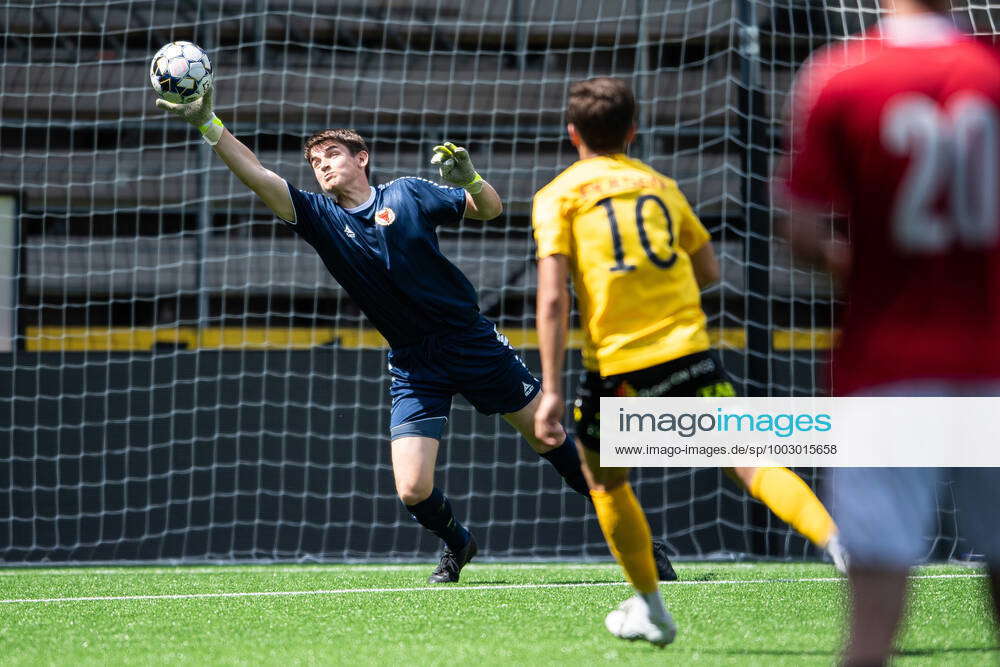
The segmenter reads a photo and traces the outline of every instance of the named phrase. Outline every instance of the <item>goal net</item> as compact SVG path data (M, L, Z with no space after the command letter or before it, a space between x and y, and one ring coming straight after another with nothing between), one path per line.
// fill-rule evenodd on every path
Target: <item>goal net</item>
M499 190L507 209L499 220L441 229L441 247L478 288L481 306L537 371L530 203L533 193L575 159L565 135L563 111L570 82L601 74L630 80L639 101L639 137L631 152L676 180L714 236L724 279L704 295L714 340L741 389L756 396L821 393L821 364L835 327L832 287L825 276L792 266L772 227L779 215L767 198L768 180L783 129L782 111L794 71L811 50L877 19L873 0L845 4L802 1L702 0L496 0L364 0L330 3L313 0L89 0L68 2L10 0L0 10L4 27L0 81L0 498L0 560L10 563L41 561L426 558L439 548L408 516L395 496L388 452L388 400L384 342L307 246L276 221L185 124L154 108L148 80L149 57L169 40L191 40L207 50L215 67L218 115L269 167L303 190L317 187L300 153L304 137L326 127L354 127L370 142L375 182L406 175L436 178L428 163L431 146L447 138L469 148L480 171ZM458 398L441 450L437 479L489 558L608 557L594 514L499 418L482 416ZM636 470L633 481L655 532L682 556L817 557L813 549L714 470ZM959 555L945 488L933 557ZM982 4L956 12L956 18L984 35L996 30L997 7ZM565 381L571 394L580 368L576 331ZM800 471L812 484L821 482L815 470Z

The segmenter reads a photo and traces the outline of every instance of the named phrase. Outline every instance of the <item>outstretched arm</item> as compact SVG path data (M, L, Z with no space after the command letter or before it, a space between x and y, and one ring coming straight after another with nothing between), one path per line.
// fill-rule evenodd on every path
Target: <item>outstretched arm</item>
M254 153L225 128L222 135L213 148L235 175L248 187L253 190L269 209L278 217L292 222L296 221L294 208L285 180L273 172L262 166Z
M285 180L273 172L263 167L254 153L227 130L213 111L213 91L210 87L204 96L193 102L186 104L176 104L160 99L155 102L157 107L171 112L198 128L202 135L233 173L248 187L257 194L264 203L274 214L283 219L293 221L295 216L293 204Z
M466 208L465 217L478 220L492 220L502 213L502 202L496 190L479 175L473 166L467 150L447 141L444 145L435 146L431 164L438 166L442 179L452 185L466 189Z

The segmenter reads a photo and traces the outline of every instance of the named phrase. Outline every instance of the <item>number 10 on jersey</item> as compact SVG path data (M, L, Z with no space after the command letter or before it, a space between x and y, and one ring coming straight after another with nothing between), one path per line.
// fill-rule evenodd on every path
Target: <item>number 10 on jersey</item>
M670 269L677 260L675 245L676 238L672 219L665 203L655 195L647 194L637 198L634 210L634 223L637 229L640 244L647 257L653 265L661 269ZM615 263L609 270L613 272L625 272L634 270L638 267L634 264L627 263L622 241L621 230L613 204L613 198L609 197L598 202L605 210L608 218L615 259ZM662 220L661 224L665 224L667 235L667 247L659 253L652 246L647 229L646 209L651 207L654 214L649 222L651 225L658 218L655 214L657 207L662 213Z

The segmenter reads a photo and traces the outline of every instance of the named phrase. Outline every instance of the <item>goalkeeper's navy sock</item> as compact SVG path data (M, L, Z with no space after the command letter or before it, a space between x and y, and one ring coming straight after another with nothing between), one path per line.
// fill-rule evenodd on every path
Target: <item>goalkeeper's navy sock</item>
M590 500L590 491L582 470L579 454L574 443L568 436L566 440L562 445L540 455L548 461L564 479L567 485Z
M439 489L435 487L429 497L414 505L406 505L407 509L420 524L444 541L453 552L459 552L469 541L471 536L468 530L458 522L454 515L449 501Z

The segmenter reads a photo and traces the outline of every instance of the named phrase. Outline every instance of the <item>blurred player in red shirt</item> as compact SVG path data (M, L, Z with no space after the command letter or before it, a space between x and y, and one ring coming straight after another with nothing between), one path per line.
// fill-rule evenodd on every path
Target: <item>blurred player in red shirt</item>
M1000 395L1000 59L995 51L959 33L945 14L948 0L883 0L883 8L893 11L859 39L829 46L813 55L797 77L792 104L789 156L779 168L776 186L792 211L787 236L796 257L828 269L846 288L841 339L832 356L830 378L832 395L936 396L945 395ZM907 570L927 552L922 537L933 533L936 485L945 471L936 469L834 469L832 489L834 515L849 555L853 618L845 660L849 664L882 664L888 659L904 604ZM996 469L954 469L960 531L988 558L995 607L1000 599L1000 475ZM832 211L847 217L847 239L832 233L826 219Z

